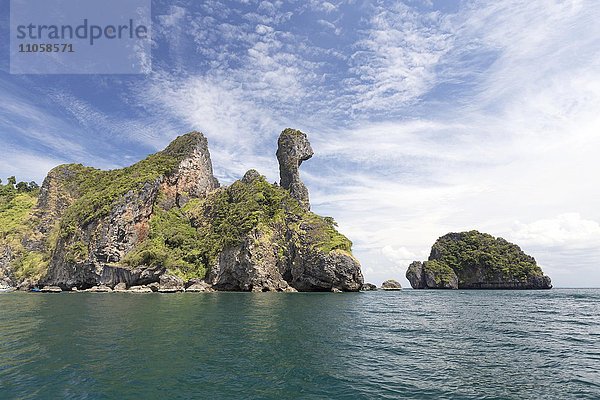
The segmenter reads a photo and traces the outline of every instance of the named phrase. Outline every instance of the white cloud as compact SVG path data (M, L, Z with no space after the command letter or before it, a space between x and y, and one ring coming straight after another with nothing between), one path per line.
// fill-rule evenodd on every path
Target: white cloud
M227 183L242 176L244 172L251 168L255 168L272 179L276 177L275 142L273 138L282 130L283 123L274 116L265 108L246 98L245 92L228 81L197 77L189 77L182 81L164 76L158 77L138 93L138 98L145 102L146 107L160 115L181 121L192 130L202 131L208 138L214 168L218 178L223 182ZM272 154L265 154L258 149L273 146Z
M181 7L173 5L171 6L168 14L156 16L159 22L159 27L170 28L177 27L186 14L186 10Z
M584 218L578 213L565 213L556 216L527 223L517 221L503 236L520 244L524 251L534 256L546 274L552 277L554 285L560 287L597 287L600 280L600 225L598 221Z
M273 28L265 25L259 24L256 27L255 32L261 35L263 35L268 34L273 32Z
M203 130L210 134L215 141L239 148L253 148L263 135L270 134L277 125L267 110L254 102L245 98L245 93L243 89L236 86L234 82L200 77L191 77L181 80L162 76L154 80L140 91L139 98L144 100L147 106L156 107L164 114L170 114L184 121L189 126L199 130Z
M6 85L5 82L0 82L0 86L5 90L3 94L0 98L0 114L4 117L2 121L2 127L5 135L13 135L20 136L22 140L32 140L39 146L43 146L57 153L61 152L66 153L77 154L83 151L82 147L73 136L68 134L71 129L68 125L58 117L50 114L44 110L43 105L36 104L25 96L19 93L20 90L11 85Z
M35 152L12 147L4 147L3 151L4 155L0 160L0 171L5 172L0 178L5 182L6 177L14 175L20 181L30 181L34 180L40 185L46 172L58 165L65 163L65 160L43 156Z
M340 35L341 33L341 28L335 27L337 26L333 23L326 20L320 19L316 21L322 26L333 31L336 35Z
M384 256L397 265L401 265L405 268L410 262L420 260L420 256L404 247L394 248L388 245L382 248L381 251Z
M527 224L520 222L516 222L512 236L520 242L525 243L531 246L544 247L561 247L571 249L600 248L600 224L596 221L585 219L578 213L565 213L552 218L538 220Z
M117 141L125 141L144 145L149 151L162 149L175 137L190 130L182 131L174 122L163 115L158 116L153 115L142 118L136 118L132 115L125 116L114 113L109 114L100 110L92 104L77 97L68 92L64 91L53 91L47 94L54 104L60 107L68 114L77 121L79 130L91 134L99 132L104 139L111 138L110 142L106 144L106 151L111 150L113 146L118 145ZM104 157L102 163L97 167L108 168L122 167L123 165L110 160L111 157Z
M94 165L107 166L112 164L103 157L98 157L89 149L85 133L60 113L47 111L47 104L49 100L41 90L27 91L25 85L21 86L12 84L4 80L0 80L0 88L3 89L0 99L0 146L4 149L0 164L0 176L7 176L14 175L23 180L35 180L39 182L44 178L49 169L61 163L74 161L94 163Z
M310 0L308 3L309 8L314 11L320 12L331 13L338 10L338 6L328 1Z
M452 35L443 28L441 16L437 13L420 13L401 3L396 3L390 7L380 7L377 12L371 19L371 27L365 31L365 37L356 44L357 50L352 56L354 67L350 70L356 77L347 81L355 97L354 110L371 111L393 110L416 101L421 96L431 89L436 84L436 74L435 69L444 55L451 50L453 43Z

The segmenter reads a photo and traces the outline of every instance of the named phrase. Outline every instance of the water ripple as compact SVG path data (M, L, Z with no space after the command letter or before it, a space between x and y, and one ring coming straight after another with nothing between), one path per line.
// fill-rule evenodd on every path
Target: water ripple
M122 294L32 295L16 293L0 295L0 399L124 399L133 398L156 399L223 398L279 399L599 399L600 392L600 290L555 290L547 291L418 291L330 294L216 293L212 294L138 295Z

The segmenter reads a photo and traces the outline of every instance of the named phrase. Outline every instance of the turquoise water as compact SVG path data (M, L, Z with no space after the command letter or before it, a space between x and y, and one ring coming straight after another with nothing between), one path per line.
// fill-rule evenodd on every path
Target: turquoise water
M328 294L261 293L163 294L0 294L0 399L207 399L230 398L261 399L313 398L350 399L600 399L600 290L556 289L545 291L416 291Z

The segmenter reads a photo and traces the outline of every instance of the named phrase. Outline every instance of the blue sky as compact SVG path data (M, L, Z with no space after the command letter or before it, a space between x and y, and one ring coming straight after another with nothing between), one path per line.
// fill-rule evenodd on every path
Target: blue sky
M600 190L597 185L600 166L600 8L595 1L300 1L189 1L152 1L152 71L145 75L9 75L8 49L8 1L0 3L1 50L0 71L0 177L15 175L20 179L41 181L49 169L60 163L78 162L101 168L122 167L160 149L179 134L198 129L208 137L214 168L221 183L228 184L253 167L273 181L279 180L275 153L277 136L285 126L307 131L316 155L302 166L303 178L309 188L314 212L335 217L344 233L352 239L367 280L377 283L395 277L407 285L404 274L409 261L425 259L436 238L450 231L478 229L515 242L536 258L557 286L600 286Z

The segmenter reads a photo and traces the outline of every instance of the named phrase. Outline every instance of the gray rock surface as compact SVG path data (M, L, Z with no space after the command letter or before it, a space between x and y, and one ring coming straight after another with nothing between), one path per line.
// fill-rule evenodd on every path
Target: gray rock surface
M167 274L163 274L160 278L158 289L158 292L163 293L169 293L180 292L184 290L184 282L181 278L174 275Z
M114 286L113 291L116 292L125 292L127 291L127 287L126 283L121 282Z
M286 274L291 276L290 285L299 291L330 291L334 288L344 291L359 291L363 283L363 279L360 264L351 254L338 250L334 250L328 253L313 250L309 248L303 248L301 253L292 262Z
M454 271L449 270L442 273L429 267L429 262L427 261L422 262L418 261L414 261L409 266L406 275L413 289L458 289L458 277Z
M277 265L277 254L274 249L273 244L274 240L270 233L255 229L248 234L243 242L239 245L226 248L220 255L217 264L209 271L206 281L218 290L229 291L252 291L256 292L283 291L290 285L284 279Z
M406 277L409 281L413 289L423 289L427 287L425 283L423 271L423 263L419 261L415 261L410 264L406 273Z
M359 291L363 283L363 279L359 263L351 254L341 250L334 250L327 253L319 250L304 236L294 237L295 232L283 230L253 229L239 245L228 247L220 255L217 263L209 270L206 280L215 290L264 292L271 291L331 291L335 289L343 291Z
M310 209L309 195L308 190L300 178L299 167L303 161L310 159L313 155L313 151L305 133L298 130L288 128L281 133L278 141L277 158L279 162L280 176L280 185L291 193L292 197L296 198L305 209Z
M186 285L185 291L188 292L214 292L215 290L207 282L200 280L196 282L195 282L190 285Z
M184 206L191 198L200 198L219 187L219 182L214 176L207 140L201 132L193 132L186 135L193 139L193 144L190 148L186 149L187 157L181 161L175 173L166 175L162 183L161 192L167 194L166 201L171 203L180 207ZM174 155L180 149L172 149L170 145L164 152L167 155Z
M364 283L361 287L361 291L375 291L377 290L377 286L371 283Z
M0 292L7 292L16 290L17 289L4 282L0 282Z
M51 270L52 274L42 281L44 285L51 284L56 286L60 286L63 290L69 290L73 287L77 287L84 290L94 286L103 285L114 287L118 284L123 283L128 287L150 284L154 282L159 282L161 276L166 273L165 267L147 267L143 266L132 269L126 267L110 266L105 264L87 263L81 263L69 269L62 267Z
M401 285L398 281L391 279L389 280L387 280L382 283L381 288L383 290L400 290L402 289Z
M28 279L25 279L25 280L19 283L18 290L21 291L26 291L24 292L31 290L34 286L35 288L35 283L32 281Z
M251 169L246 172L241 180L244 183L248 184L261 177L260 173L254 169Z
M16 283L12 280L10 276L12 271L9 266L13 258L12 253L12 248L7 244L0 247L0 284L4 284L10 286Z
M133 286L128 289L128 292L131 293L151 293L154 291L148 287L144 285L140 285L142 286Z

